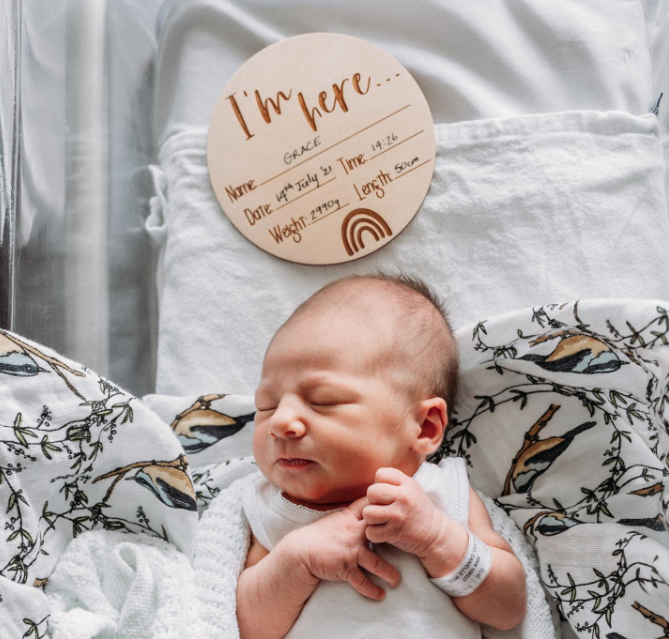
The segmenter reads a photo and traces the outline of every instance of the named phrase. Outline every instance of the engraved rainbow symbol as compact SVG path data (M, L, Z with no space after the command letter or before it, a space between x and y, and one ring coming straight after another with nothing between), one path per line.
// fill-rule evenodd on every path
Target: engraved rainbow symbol
M341 229L341 235L344 246L349 256L351 256L365 246L362 240L362 232L369 231L377 242L384 237L392 235L392 231L387 223L379 214L372 210L367 208L359 208L350 212L343 221Z

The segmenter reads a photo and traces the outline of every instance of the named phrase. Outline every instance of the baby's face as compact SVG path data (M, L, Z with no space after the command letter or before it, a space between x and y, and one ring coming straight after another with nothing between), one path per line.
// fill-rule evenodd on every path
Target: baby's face
M421 426L410 418L411 411L405 394L398 392L390 377L392 370L388 368L366 373L363 366L389 347L391 326L367 328L362 317L337 314L337 318L299 319L284 327L274 339L265 356L260 383L256 393L256 412L253 451L257 464L266 477L296 503L317 504L344 504L364 496L379 467L394 466L412 477L421 462L416 452L409 449ZM286 457L309 461L291 463L284 461ZM395 432L396 427L401 421L404 426Z

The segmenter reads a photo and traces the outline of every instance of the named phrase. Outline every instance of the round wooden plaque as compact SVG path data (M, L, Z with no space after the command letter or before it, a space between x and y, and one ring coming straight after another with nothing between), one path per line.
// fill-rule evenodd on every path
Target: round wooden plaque
M208 135L207 156L210 179L218 201L234 226L253 244L279 258L302 264L326 265L351 261L372 253L394 239L411 221L427 195L434 170L435 152L434 126L428 103L414 79L398 61L375 46L355 37L332 33L309 33L285 39L258 52L238 69L221 94L214 109Z

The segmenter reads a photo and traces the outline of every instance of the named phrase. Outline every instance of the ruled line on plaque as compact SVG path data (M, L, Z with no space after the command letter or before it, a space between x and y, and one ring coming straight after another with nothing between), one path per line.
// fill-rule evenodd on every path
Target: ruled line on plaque
M280 206L275 209L277 211L289 205L303 197L309 194L314 192L320 188L328 184L338 178L334 177L328 181L324 183L318 185L317 187L306 192Z
M396 180L401 178L424 165L432 161L433 160L429 159L424 162L412 168L405 173L403 173L395 178L394 177L395 182Z
M366 161L371 161L383 154L393 149L398 148L402 144L417 136L424 132L424 130L422 130L417 133L393 145L371 157Z
M350 202L346 204L341 206L337 209L311 222L310 224L313 224L327 217L332 214L337 212L350 205Z
M353 134L349 136L296 164L276 175L264 181L258 186L263 186L268 183L303 164L317 157L323 153L354 137L359 134L393 116L410 107L411 103L407 105L367 126Z

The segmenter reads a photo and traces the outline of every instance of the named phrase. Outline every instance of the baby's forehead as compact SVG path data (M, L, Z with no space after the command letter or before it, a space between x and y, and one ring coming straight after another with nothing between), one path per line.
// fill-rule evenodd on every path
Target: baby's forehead
M375 305L368 303L352 303L344 305L312 307L290 318L279 330L275 336L281 344L281 351L288 349L297 352L313 352L315 356L321 350L330 353L348 353L360 366L360 371L378 371L380 359L386 358L396 350L398 337L403 332L395 321L393 310Z
M307 337L311 338L318 337L323 341L328 342L337 348L348 350L357 350L361 356L367 351L377 352L381 350L393 347L398 330L390 314L372 316L369 309L361 308L338 309L334 312L310 313L293 319L278 331L283 342L298 345L302 345Z
M400 332L400 314L397 306L375 299L356 299L344 298L330 306L312 309L296 319L296 324L300 325L302 330L336 333L340 337L345 335L345 344L353 348L359 345L361 341L376 350L391 346L394 342L393 337ZM294 331L292 339L299 340L300 331Z
M397 286L388 286L387 284L362 279L336 286L316 296L310 309L315 320L322 319L322 315L326 315L335 321L344 322L361 322L365 325L375 323L399 316L405 307L405 299Z

